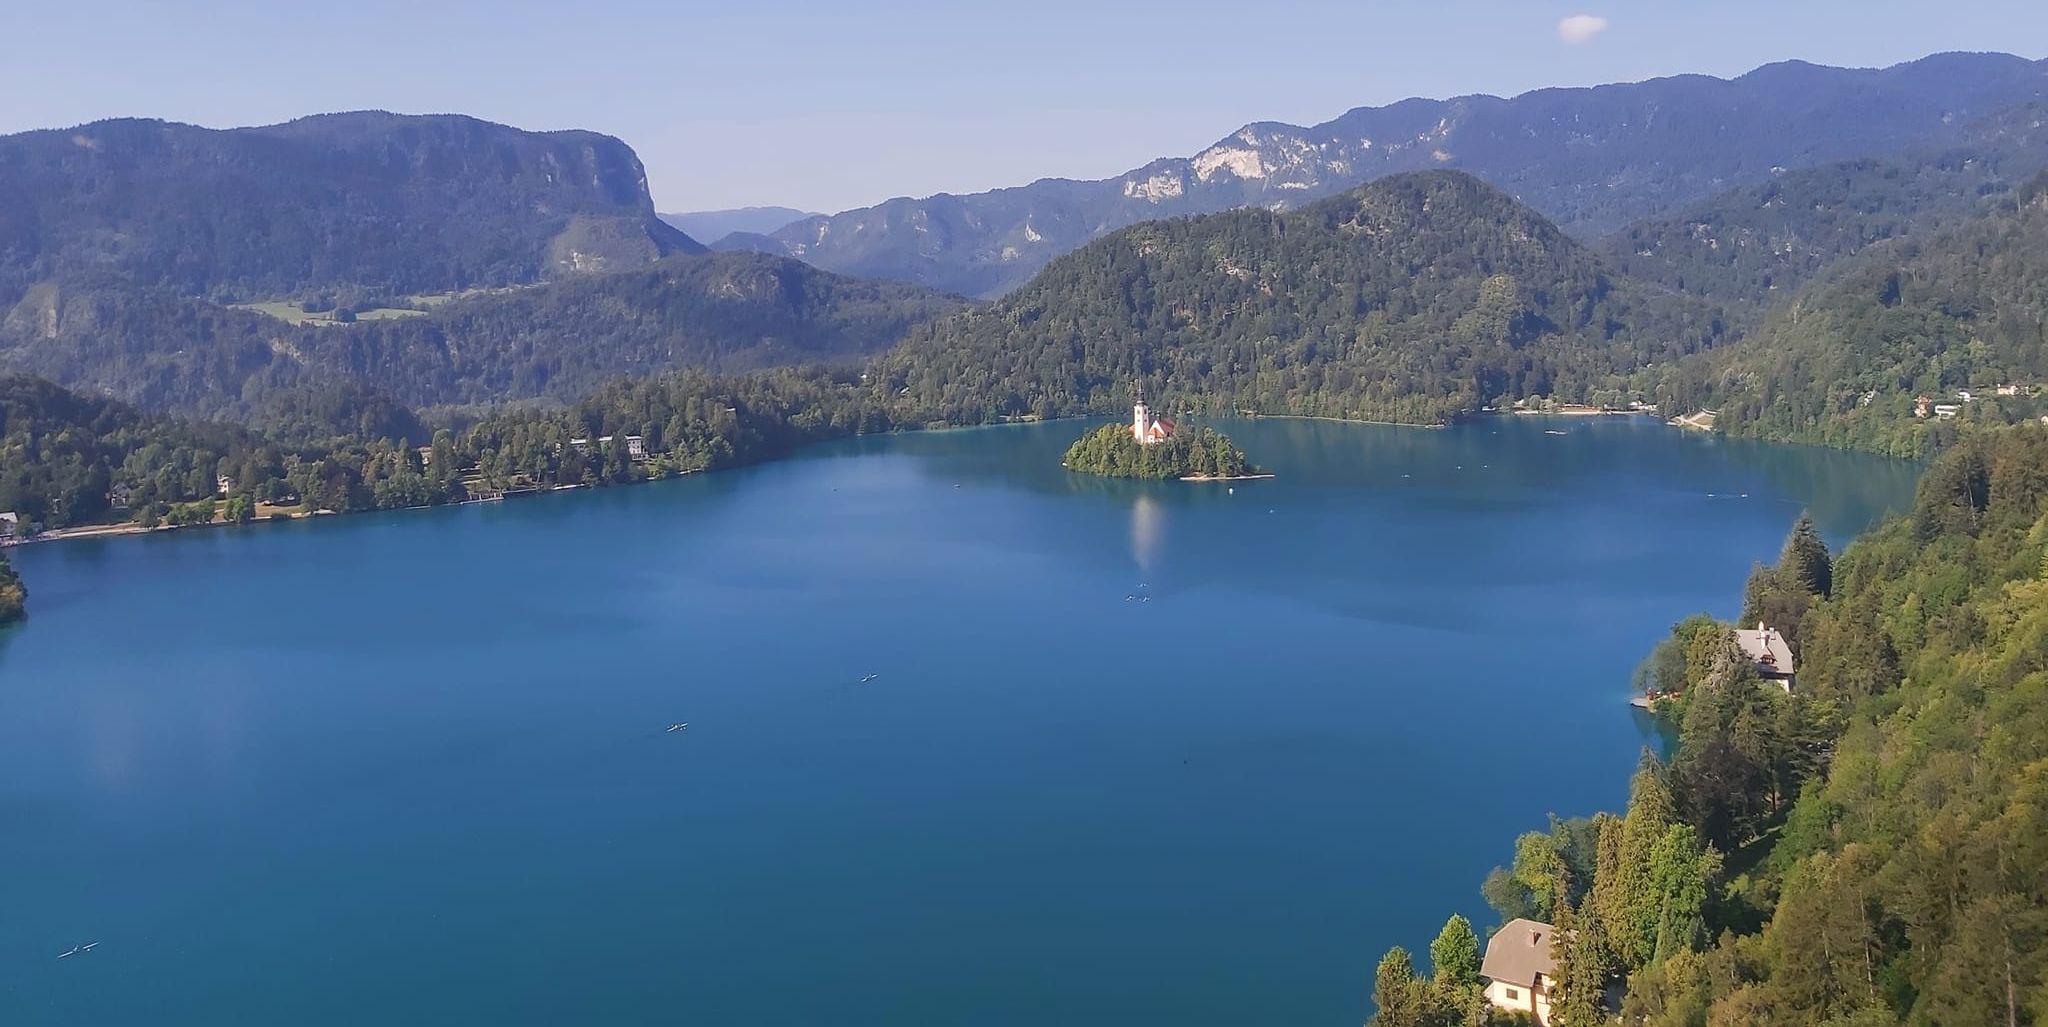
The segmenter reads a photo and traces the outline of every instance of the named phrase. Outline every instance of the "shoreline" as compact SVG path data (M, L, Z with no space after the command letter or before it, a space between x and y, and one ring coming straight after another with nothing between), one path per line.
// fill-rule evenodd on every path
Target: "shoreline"
M521 498L597 488L592 482L540 487L486 497L474 497L460 502L380 510L275 512L244 523L219 520L204 523L146 528L134 522L92 524L55 529L28 538L0 541L0 549L39 544L98 538L107 539L199 528L237 527L318 517L433 510L505 501L516 496ZM714 470L733 470L787 459L810 445L822 445L869 435L910 434L1042 425L1088 419L1088 414L1071 417L1047 418L1032 421L1016 420L973 425L956 425L899 429L883 432L859 432L817 442L758 460L750 460L715 469L701 468L630 482L625 486L648 484L701 474ZM1257 420L1301 420L1384 427L1447 430L1456 422L1426 423L1353 419L1316 415L1239 413L1220 416ZM1272 473L1227 477L1187 476L1175 479L1195 483L1271 479ZM1640 411L1606 411L1588 410L1561 416L1640 415ZM1559 415L1550 411L1511 411L1515 414ZM1493 411L1469 416L1473 421L1487 413L1499 414L1507 411Z
M1263 472L1239 475L1191 475L1178 477L1178 481L1199 483L1241 481L1271 479L1278 476L1273 473L1266 473Z
M1521 416L1659 416L1651 411L1570 406L1553 410L1527 409L1515 409L1498 412Z

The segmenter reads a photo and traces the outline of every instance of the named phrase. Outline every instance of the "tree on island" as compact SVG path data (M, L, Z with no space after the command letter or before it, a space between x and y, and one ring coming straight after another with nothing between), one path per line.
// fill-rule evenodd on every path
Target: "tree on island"
M1158 442L1144 446L1137 442L1129 425L1109 423L1076 440L1062 461L1071 470L1117 477L1155 479L1190 477L1233 477L1253 473L1243 451L1222 434L1207 428L1179 431Z

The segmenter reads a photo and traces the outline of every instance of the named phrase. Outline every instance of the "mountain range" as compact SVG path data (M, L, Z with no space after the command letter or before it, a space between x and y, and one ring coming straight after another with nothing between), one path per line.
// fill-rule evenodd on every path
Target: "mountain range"
M705 248L655 217L641 163L631 148L612 137L581 131L535 133L455 115L411 116L367 111L314 116L272 126L221 130L133 118L0 137L0 306L12 302L35 282L94 276L218 299L264 299L339 287L391 294L433 293L529 283L565 273L623 268Z
M716 248L719 242L736 233L750 236L765 235L801 219L820 216L815 213L781 206L750 206L730 209L660 214L662 220L681 231Z
M725 376L802 363L833 377L865 366L873 390L852 423L921 424L1099 412L1124 402L1134 381L1191 408L1434 422L1513 400L1617 401L1654 395L1685 409L1726 403L1730 430L1829 439L1823 415L1773 418L1781 389L1823 390L1772 354L1801 353L1861 382L1857 355L1888 342L1853 330L1820 335L1813 312L1865 302L1870 280L2016 206L2048 160L2043 64L1994 55L1943 55L1875 72L1776 64L1730 81L1702 77L1363 109L1311 131L1258 125L1193 159L1147 166L1180 185L1147 192L1128 175L1115 190L1136 213L1165 214L1236 197L1231 211L1152 218L1096 234L991 305L890 277L848 277L787 256L731 249L757 236L729 233L712 252L655 215L638 160L623 142L584 132L533 133L461 117L350 113L233 131L127 120L1 138L0 219L0 366L120 398L148 412L416 435L408 409L574 400L608 381L694 367ZM1950 387L1971 374L2027 375L2038 361L2010 343L1997 363L1945 359L1854 392ZM1970 339L1962 305L2011 291L1990 284L1959 301L1930 301ZM1076 195L1104 184L1064 182L986 195L1018 197L1042 186ZM1987 282L2031 264L1985 264ZM1644 209L1656 213L1607 232L1617 217ZM1338 166L1365 185L1334 188ZM2008 248L2023 230L1983 235ZM798 222L831 237L831 218ZM1908 267L1905 283L1940 278Z
M1999 54L1942 54L1884 69L1835 69L1796 61L1769 65L1730 80L1691 75L1588 88L1544 89L1509 98L1479 95L1358 108L1315 126L1251 123L1192 156L1161 158L1110 180L1051 179L983 193L907 198L789 224L764 237L742 237L731 242L790 255L847 274L903 279L966 295L995 296L1016 288L1050 260L1118 228L1146 220L1249 206L1296 207L1390 173L1444 167L1473 171L1585 239L1605 235L1637 220L1670 214L1728 188L1763 181L1781 170L1946 144L1978 117L2048 95L2048 63Z

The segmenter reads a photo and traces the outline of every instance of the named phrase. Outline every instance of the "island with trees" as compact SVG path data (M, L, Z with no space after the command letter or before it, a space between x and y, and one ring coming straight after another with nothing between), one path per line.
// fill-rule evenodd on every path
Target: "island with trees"
M1162 480L1172 478L1200 481L1272 477L1250 465L1244 452L1225 435L1208 428L1179 431L1150 442L1140 443L1128 425L1106 424L1082 437L1068 449L1062 464L1073 471L1116 477Z

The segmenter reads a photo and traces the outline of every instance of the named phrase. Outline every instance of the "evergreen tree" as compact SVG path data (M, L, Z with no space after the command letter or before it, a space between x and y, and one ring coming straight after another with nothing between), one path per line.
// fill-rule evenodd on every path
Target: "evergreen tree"
M1411 957L1405 949L1397 946L1387 952L1378 964L1373 993L1376 1012L1368 1027L1429 1027L1433 1019L1425 981L1418 979Z
M1605 947L1594 925L1583 922L1578 912L1568 900L1568 888L1561 877L1558 884L1559 897L1552 939L1552 957L1557 973L1550 995L1550 1023L1555 1027L1595 1027L1605 1021L1604 996L1608 975Z
M1803 512L1794 526L1783 547L1778 565L1784 582L1814 596L1825 598L1832 590L1832 559L1809 514Z
M1449 918L1429 949L1435 981L1440 988L1466 989L1479 987L1480 956L1479 941L1469 921L1461 915L1454 915Z

